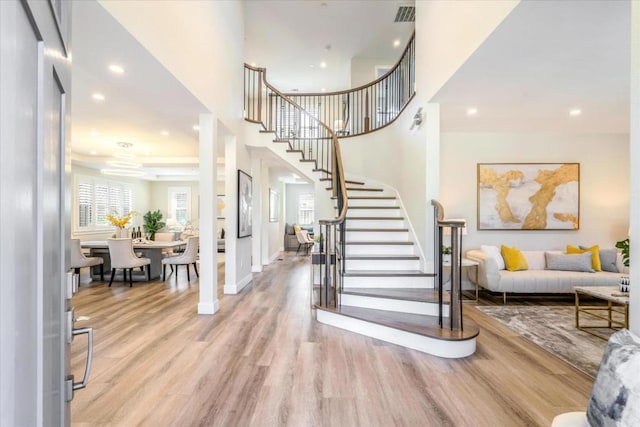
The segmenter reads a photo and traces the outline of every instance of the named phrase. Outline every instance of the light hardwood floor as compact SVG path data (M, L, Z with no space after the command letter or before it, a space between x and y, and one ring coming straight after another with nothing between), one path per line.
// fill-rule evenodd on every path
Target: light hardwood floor
M95 328L94 363L88 388L77 392L72 404L72 425L77 426L507 426L548 426L556 414L585 408L593 380L465 303L465 314L475 320L481 328L477 350L474 356L459 360L442 359L317 323L309 306L309 258L287 253L259 274L239 296L220 295L220 311L212 316L197 315L198 285L194 274L188 286L184 269L177 279L129 285L115 282L112 288L101 282L82 288L73 300L77 316L88 316L89 320L77 322L76 327L91 326ZM72 345L72 368L77 377L83 374L85 343L79 338ZM220 269L219 283L225 275Z

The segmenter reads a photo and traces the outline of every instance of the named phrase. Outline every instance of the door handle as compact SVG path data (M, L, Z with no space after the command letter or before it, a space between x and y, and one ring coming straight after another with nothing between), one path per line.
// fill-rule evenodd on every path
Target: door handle
M86 387L88 382L90 372L92 363L93 351L93 328L87 327L83 328L73 329L72 333L74 337L78 335L87 334L87 356L84 375L81 382L73 382L72 387L73 390L81 389Z

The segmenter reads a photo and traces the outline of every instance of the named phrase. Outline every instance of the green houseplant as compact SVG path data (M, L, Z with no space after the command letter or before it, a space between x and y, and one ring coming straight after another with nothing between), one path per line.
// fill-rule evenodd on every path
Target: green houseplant
M617 242L616 241L615 247L621 250L623 259L623 262L624 266L629 267L630 244L630 242L629 238L625 239Z
M165 226L165 222L162 221L163 215L159 209L155 211L149 211L143 216L144 222L144 226L145 232L150 233L150 240L155 240L155 233L157 232Z

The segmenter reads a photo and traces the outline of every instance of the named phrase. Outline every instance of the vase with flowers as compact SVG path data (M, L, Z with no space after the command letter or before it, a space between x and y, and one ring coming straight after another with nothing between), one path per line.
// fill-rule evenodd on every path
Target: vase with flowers
M137 215L137 211L131 211L123 215L120 215L117 210L114 210L112 214L107 214L106 217L109 222L116 227L115 238L124 238L128 237L125 228L130 222L133 217Z

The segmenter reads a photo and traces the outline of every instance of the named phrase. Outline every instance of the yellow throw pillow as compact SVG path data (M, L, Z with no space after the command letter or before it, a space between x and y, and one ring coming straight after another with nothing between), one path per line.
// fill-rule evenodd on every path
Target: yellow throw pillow
M583 249L569 245L568 244L566 250L567 254L579 254L587 252L592 252L592 268L597 272L602 271L600 258L599 251L599 245L595 245L589 248Z
M505 262L506 269L509 271L515 271L528 270L528 264L525 257L520 250L514 247L512 248L502 245L501 248L501 253L503 258Z
M298 225L294 225L293 228L294 228L294 232L297 233L301 231L301 227Z

